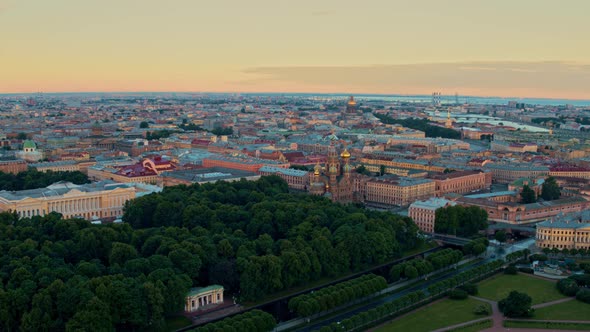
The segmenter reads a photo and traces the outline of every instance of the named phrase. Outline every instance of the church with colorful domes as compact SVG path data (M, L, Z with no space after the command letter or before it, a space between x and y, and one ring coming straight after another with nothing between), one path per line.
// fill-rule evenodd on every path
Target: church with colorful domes
M355 172L350 162L351 155L345 146L342 152L338 155L337 145L340 143L338 139L333 133L325 138L331 141L328 150L328 154L325 166L323 168L319 163L315 165L313 174L310 179L309 193L315 195L322 195L328 197L333 201L342 203L361 202L365 199L360 189L362 187L360 184L369 180L369 177L360 174Z

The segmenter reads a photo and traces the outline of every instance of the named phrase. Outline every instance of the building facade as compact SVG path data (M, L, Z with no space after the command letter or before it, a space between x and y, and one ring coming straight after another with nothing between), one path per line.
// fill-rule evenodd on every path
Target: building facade
M287 168L283 168L268 166L262 166L258 171L260 175L275 175L280 177L287 182L288 186L291 188L299 190L307 190L309 183L309 172L305 171Z
M560 214L564 214L580 212L584 210L588 207L588 201L581 197L570 197L549 201L526 204L522 204L511 202L501 203L481 198L475 198L461 197L456 200L456 203L467 206L477 206L484 209L488 214L488 220L498 222L517 224L522 224L542 221Z
M0 172L6 173L17 174L21 172L23 172L27 170L27 163L23 160L8 160L4 161L0 161Z
M437 198L448 193L455 193L462 194L489 188L491 186L492 178L492 172L474 171L455 171L457 172L445 173L432 176L431 178L435 183L435 191Z
M387 178L370 179L366 184L366 195L365 202L370 205L387 206L406 206L417 200L421 200L429 198L435 195L435 182L428 179L422 179L385 177Z
M576 249L590 249L590 214L588 210L580 214L568 215L561 218L554 218L537 224L536 241L536 246L539 248Z
M65 171L79 171L80 168L77 162L73 160L69 160L65 161L45 162L31 164L30 167L34 168L38 171L41 172L54 171L52 172Z
M510 183L518 179L523 178L529 178L546 177L549 173L549 168L545 166L538 166L526 164L499 164L489 163L484 167L492 172L492 178L493 182L498 183Z
M224 295L223 297L224 290L223 286L217 285L211 285L206 287L202 287L192 288L186 296L185 301L185 312L189 312L188 313L197 311L202 308L212 304L220 304L224 302Z
M94 183L81 185L76 185L69 182L59 182L44 188L9 192L0 190L0 211L14 211L21 217L43 216L52 212L57 212L62 214L65 219L77 217L89 220L101 218L113 219L122 216L125 202L136 197L136 189L131 186L116 183L112 181L103 181Z
M431 198L424 201L417 201L411 204L408 211L409 216L423 232L430 233L434 233L435 227L435 215L437 209L456 205L456 203L452 201L441 198Z

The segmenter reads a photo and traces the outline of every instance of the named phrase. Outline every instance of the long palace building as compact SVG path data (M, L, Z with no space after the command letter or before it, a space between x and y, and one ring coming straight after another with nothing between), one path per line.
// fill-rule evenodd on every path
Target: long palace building
M52 212L57 212L62 214L64 218L70 218L77 217L89 220L100 218L113 219L119 217L123 214L123 207L126 201L135 198L136 189L133 185L117 183L109 180L89 184L77 185L67 182L59 182L45 188L17 191L0 191L0 211L15 211L21 217L43 216Z
M573 249L590 249L590 211L586 210L576 214L571 214L555 217L549 220L537 224L536 241L537 247L542 248Z

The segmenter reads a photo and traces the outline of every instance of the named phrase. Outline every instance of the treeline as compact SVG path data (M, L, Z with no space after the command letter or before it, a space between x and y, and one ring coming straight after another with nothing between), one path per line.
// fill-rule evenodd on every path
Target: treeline
M19 219L16 214L0 213L0 331L100 331L149 329L159 331L165 328L164 317L183 310L184 298L201 266L199 255L194 257L189 253L202 251L197 238L186 230L174 227L146 230L134 230L127 224L93 225L87 221L78 219L63 220L59 214L53 212L45 216ZM155 245L151 237L166 234L166 245Z
M488 218L487 212L483 209L475 206L463 207L465 206L456 205L437 209L435 212L435 233L447 234L464 237L469 237L475 235L481 230L485 230L488 226L487 222Z
M464 271L450 278L441 281L429 286L428 289L428 293L432 296L440 295L448 291L469 281L480 278L488 274L497 270L504 264L504 260L496 260L491 262L474 268L469 270Z
M148 131L146 133L146 139L149 140L158 140L162 138L167 138L171 136L173 134L178 132L176 131L165 129L161 129L163 130L151 131L152 132Z
M563 294L567 296L575 296L577 300L587 303L590 303L590 289L587 287L590 287L590 274L587 273L582 275L573 275L565 279L560 279L556 284L557 289Z
M71 182L75 184L82 184L89 183L88 177L84 173L77 171L64 171L53 172L55 171L40 172L33 168L29 168L28 170L17 174L6 173L0 172L0 190L15 191L30 189L43 188L60 181L64 181Z
M485 252L489 244L489 240L487 238L483 237L471 241L464 245L462 249L464 254L467 255L472 255L477 256Z
M411 219L384 212L366 210L355 206L335 204L325 198L301 194L289 194L287 185L280 177L270 176L254 181L220 182L213 184L167 187L160 193L144 196L127 203L123 220L135 228L145 229L145 251L157 253L177 241L177 237L152 229L162 227L177 227L188 234L190 243L198 247L193 250L187 250L184 257L199 260L199 269L193 269L192 278L196 284L220 284L232 292L239 293L239 300L245 301L256 300L279 290L301 285L322 277L335 277L352 271L356 271L400 257L403 250L415 247L418 243L418 229Z
M430 122L426 119L411 118L401 119L395 119L389 116L389 115L373 113L373 115L379 119L382 123L387 124L398 124L411 129L419 130L424 132L426 137L430 137L435 138L439 137L453 139L460 139L461 135L459 132L452 129L442 127L430 124Z
M403 279L412 279L426 275L436 270L456 264L462 259L463 255L461 251L448 248L447 249L441 250L427 256L426 259L417 258L392 266L389 273L390 281L393 282Z
M383 304L364 312L355 315L338 323L333 323L320 329L319 332L333 332L363 330L375 325L386 320L406 312L436 297L448 293L455 288L467 289L474 293L473 286L464 286L468 281L480 278L493 272L499 269L503 264L503 260L496 260L473 269L462 272L456 276L431 285L426 292L420 290L415 292L410 293L390 302Z
M368 274L360 277L315 291L310 293L297 296L291 299L288 304L289 309L301 317L309 316L324 311L329 310L354 300L359 299L387 288L387 282L383 277L372 274Z
M423 290L410 293L390 302L381 305L367 311L362 312L351 317L341 321L340 324L336 323L323 327L318 331L323 332L330 332L351 331L365 327L371 326L372 323L390 316L394 316L427 299L427 294Z
M263 332L272 331L276 325L276 322L273 316L263 311L254 309L245 313L226 318L220 321L212 323L190 330L192 332L215 332L219 331L228 332Z

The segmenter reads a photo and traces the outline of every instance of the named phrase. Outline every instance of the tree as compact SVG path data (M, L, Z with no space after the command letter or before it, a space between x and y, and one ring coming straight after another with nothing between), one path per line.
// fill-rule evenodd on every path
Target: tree
M532 301L531 297L525 293L523 293L516 291L511 291L507 298L501 300L498 304L500 311L503 312L506 317L516 318L521 317L528 317L532 315L534 309L532 309L531 305Z
M144 129L149 128L149 123L145 121L142 121L139 126L139 128Z
M69 320L66 326L66 331L113 331L109 309L107 305L96 297L93 297L83 310L77 312L70 321Z
M494 236L495 240L501 243L502 243L506 242L507 238L507 235L505 231L501 230L499 231L497 231Z
M536 202L536 195L534 191L528 185L524 185L522 190L520 194L521 198L521 202L524 204L527 204Z
M372 173L369 170L368 171L364 165L361 165L356 168L356 172L364 175L369 175Z
M545 181L542 186L542 191L541 196L544 200L548 201L552 200L559 199L561 195L559 186L556 181L557 180L553 177L551 176L547 178L546 177Z
M582 288L584 289L580 289L576 294L576 299L583 302L588 303L590 304L590 289L586 288Z
M404 275L409 279L413 279L417 277L418 277L418 273L417 269L413 266L412 265L408 265L404 270Z
M452 299L456 299L460 300L465 299L468 297L468 293L464 290L456 288L457 289L453 289L449 294L449 297Z
M511 265L504 269L504 273L510 275L516 275L518 272L517 268L515 266Z
M572 279L566 278L567 279L562 279L557 282L556 285L557 289L563 294L567 296L575 296L578 292L580 288L577 282Z
M486 315L486 316L490 314L490 311L488 306L484 304L478 306L473 310L474 314L479 315Z

